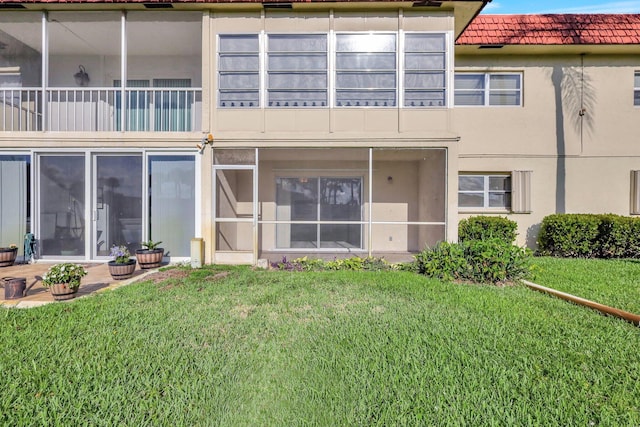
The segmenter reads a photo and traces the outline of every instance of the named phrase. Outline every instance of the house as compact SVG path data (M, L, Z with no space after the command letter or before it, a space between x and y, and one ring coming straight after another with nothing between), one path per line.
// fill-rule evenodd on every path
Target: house
M474 213L507 215L519 223L520 243L535 244L536 227L546 214L565 211L630 213L637 198L630 197L634 166L633 115L640 101L636 54L638 17L626 15L621 35L608 33L621 26L620 15L500 16L479 15L488 0L406 1L127 1L100 3L85 1L0 2L0 246L21 242L26 231L36 235L38 257L43 260L107 260L110 246L124 244L134 251L144 239L161 240L171 261L189 259L192 237L204 240L204 262L245 263L305 255L329 257L355 255L401 259L441 240L457 240L457 220Z

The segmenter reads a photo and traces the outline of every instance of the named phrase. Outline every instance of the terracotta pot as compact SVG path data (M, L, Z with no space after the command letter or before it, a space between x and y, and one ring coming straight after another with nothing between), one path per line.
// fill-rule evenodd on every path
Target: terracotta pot
M123 280L132 277L136 267L136 260L129 260L129 263L117 263L114 261L110 261L108 264L109 271L113 279L118 280Z
M153 250L144 249L140 249L136 250L136 257L141 269L146 269L157 268L161 266L164 254L164 248L158 248Z
M67 284L54 284L49 287L49 290L54 300L58 301L65 300L73 299L78 290L78 287L72 288Z
M0 248L0 267L6 267L11 266L14 264L17 254L17 248Z

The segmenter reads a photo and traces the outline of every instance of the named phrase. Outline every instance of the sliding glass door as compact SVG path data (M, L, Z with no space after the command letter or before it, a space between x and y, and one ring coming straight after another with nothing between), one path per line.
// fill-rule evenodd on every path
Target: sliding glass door
M38 237L40 254L44 257L85 257L85 225L85 154L48 154L39 156L38 169L38 179L39 233Z
M132 254L139 248L142 240L142 230L143 218L142 214L143 186L142 155L101 154L94 156L94 183L93 222L94 230L93 234L95 257L107 257L112 246L125 245Z
M17 245L19 249L18 255L23 256L23 241L25 233L30 232L30 163L30 157L26 155L0 155L0 247L7 247L13 244Z

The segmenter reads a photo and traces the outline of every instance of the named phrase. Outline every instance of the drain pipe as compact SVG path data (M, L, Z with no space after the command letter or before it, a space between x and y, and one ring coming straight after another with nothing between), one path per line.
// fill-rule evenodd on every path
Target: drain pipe
M592 301L566 293L549 288L524 280L523 283L531 289L552 295L562 299L568 301L600 311L601 313L610 315L624 320L631 323L635 326L640 326L640 315L635 314L611 307Z

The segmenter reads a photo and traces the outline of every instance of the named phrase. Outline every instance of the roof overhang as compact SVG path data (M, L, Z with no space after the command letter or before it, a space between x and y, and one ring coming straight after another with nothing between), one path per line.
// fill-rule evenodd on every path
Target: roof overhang
M640 54L640 45L636 44L621 44L617 45L611 44L594 45L584 44L573 44L571 45L505 45L501 46L473 45L456 45L455 48L456 55L492 56L515 55L573 55L588 54L611 55L627 55L632 54L636 55Z

